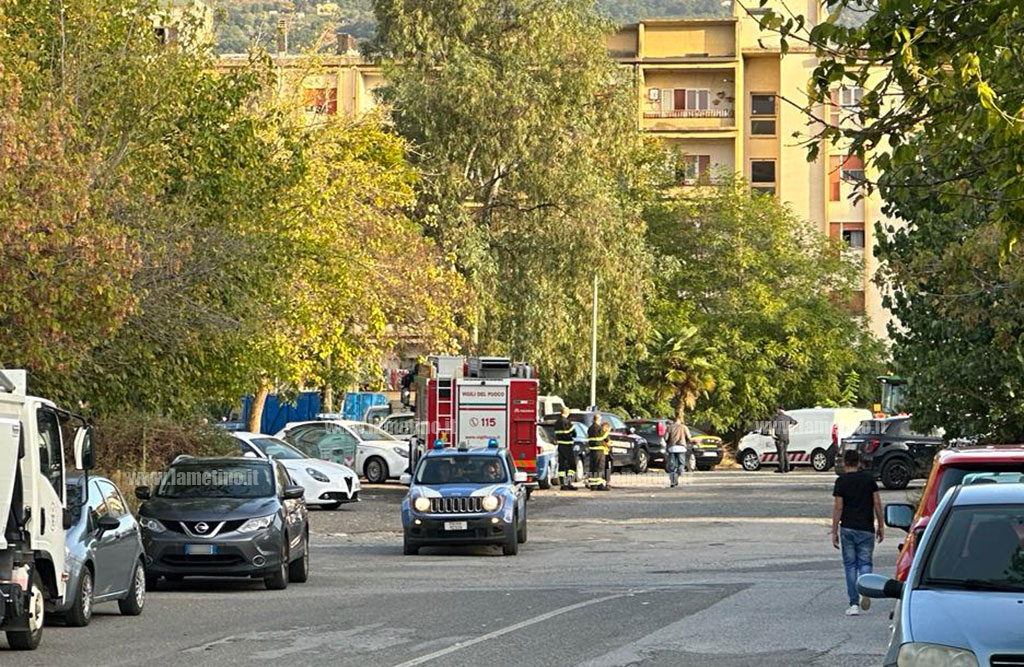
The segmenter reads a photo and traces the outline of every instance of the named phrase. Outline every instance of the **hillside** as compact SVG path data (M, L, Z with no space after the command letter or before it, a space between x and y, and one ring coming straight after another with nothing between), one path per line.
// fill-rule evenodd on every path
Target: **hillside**
M290 17L289 50L298 50L309 47L325 31L342 28L360 40L372 37L375 27L371 0L217 0L218 51L222 53L244 52L253 40L268 46L273 42L278 18L283 15ZM595 0L599 10L617 22L628 23L644 18L684 16L705 16L728 13L728 5L723 9L723 0Z

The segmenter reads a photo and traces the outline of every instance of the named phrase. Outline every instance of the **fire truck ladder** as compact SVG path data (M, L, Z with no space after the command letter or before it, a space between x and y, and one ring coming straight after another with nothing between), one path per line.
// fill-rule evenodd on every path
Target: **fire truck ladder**
M454 378L439 378L436 382L436 394L437 432L439 437L449 444L453 444L453 415L454 407L453 400Z

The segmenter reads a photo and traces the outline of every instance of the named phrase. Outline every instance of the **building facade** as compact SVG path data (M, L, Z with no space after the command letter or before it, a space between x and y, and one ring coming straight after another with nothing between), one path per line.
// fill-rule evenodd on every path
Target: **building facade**
M854 315L864 317L875 336L885 340L890 315L882 306L882 293L872 280L879 266L873 254L873 222L883 218L877 193L857 197L856 183L866 177L863 160L837 146L823 146L818 159L808 163L806 141L822 129L822 123L840 124L853 122L862 91L857 88L836 88L830 104L818 105L812 119L805 114L807 84L818 61L813 49L795 43L783 54L777 33L762 31L758 23L759 9L746 10L736 1L733 16L709 19L655 19L621 27L608 41L610 54L617 62L633 71L637 89L638 123L644 132L679 148L683 161L679 184L701 186L725 174L737 174L749 181L753 189L775 196L790 205L795 214L819 231L846 242L848 252L861 266L861 280L850 307ZM772 1L780 13L804 14L811 24L820 17L817 0ZM754 9L758 2L747 2Z

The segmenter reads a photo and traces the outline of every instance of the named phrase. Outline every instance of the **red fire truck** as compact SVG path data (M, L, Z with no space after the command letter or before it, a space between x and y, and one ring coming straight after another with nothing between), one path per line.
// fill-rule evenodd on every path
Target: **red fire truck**
M508 358L488 357L474 357L463 359L456 357L432 357L430 365L430 377L420 377L416 400L416 418L425 437L424 445L429 446L440 439L448 446L463 448L486 447L491 439L497 439L499 446L509 450L519 471L527 473L529 486L537 486L537 460L540 449L537 437L537 411L538 381L528 365L514 365Z

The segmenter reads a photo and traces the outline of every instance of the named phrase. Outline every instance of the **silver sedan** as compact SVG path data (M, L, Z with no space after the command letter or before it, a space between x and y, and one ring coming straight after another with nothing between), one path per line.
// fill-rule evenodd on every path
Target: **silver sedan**
M146 596L143 548L138 524L117 487L107 477L72 475L66 480L72 525L66 532L67 557L66 561L67 593L63 601L48 610L63 617L69 626L86 626L91 619L94 605L116 601L123 615L141 615Z

